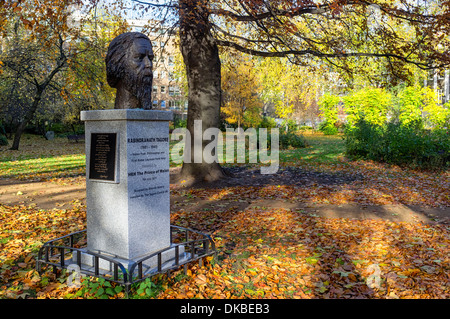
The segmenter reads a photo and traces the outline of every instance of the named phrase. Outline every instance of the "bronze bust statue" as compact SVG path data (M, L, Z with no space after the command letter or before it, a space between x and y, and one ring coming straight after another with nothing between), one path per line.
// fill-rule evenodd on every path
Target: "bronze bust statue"
M150 39L145 34L137 32L128 32L120 35L113 39L109 45L107 55L105 59L107 76L107 81L110 86L117 89L115 101L115 109L121 109L139 108L146 109L152 109L152 104L151 95L153 78L152 65L154 56Z

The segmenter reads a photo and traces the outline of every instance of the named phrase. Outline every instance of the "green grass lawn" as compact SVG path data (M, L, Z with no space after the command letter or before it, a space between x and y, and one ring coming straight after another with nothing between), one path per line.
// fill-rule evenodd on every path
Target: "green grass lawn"
M38 178L48 178L81 175L85 173L85 144L81 142L77 143L68 141L66 138L56 138L52 140L47 140L40 136L26 134L22 138L20 146L18 151L9 150L9 146L2 146L0 149L0 177L5 178L33 179Z
M280 164L285 165L292 164L299 161L310 163L338 163L344 157L345 149L345 142L341 135L324 135L320 133L309 133L304 135L305 138L309 146L305 148L296 149L281 151L280 154Z
M69 141L64 138L57 138L49 141L39 136L29 135L25 135L22 140L19 151L13 151L4 146L0 150L0 176L4 178L13 178L28 179L85 175L85 145L83 142L77 143ZM341 136L326 136L318 133L314 134L309 133L304 135L308 144L307 148L280 150L280 165L284 166L293 165L300 163L333 163L338 162L344 155L345 148L344 141ZM180 166L181 164L170 161L171 167ZM170 145L171 148L179 142L171 140ZM236 165L232 164L223 163L223 166ZM248 150L247 153L247 164L248 162ZM227 151L224 146L224 153Z

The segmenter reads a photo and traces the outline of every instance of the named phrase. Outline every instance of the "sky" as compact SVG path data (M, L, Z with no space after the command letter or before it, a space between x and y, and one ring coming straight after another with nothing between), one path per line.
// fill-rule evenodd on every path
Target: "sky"
M151 19L152 15L150 9L148 13L143 16L143 10L136 9L135 11L134 7L139 4L138 3L132 0L120 0L124 4L125 10L121 12L122 17L126 19ZM112 8L112 4L118 0L99 0L98 3L98 11L96 12L102 11L99 9L103 7ZM87 3L91 0L84 0L84 3ZM144 3L147 0L143 0Z

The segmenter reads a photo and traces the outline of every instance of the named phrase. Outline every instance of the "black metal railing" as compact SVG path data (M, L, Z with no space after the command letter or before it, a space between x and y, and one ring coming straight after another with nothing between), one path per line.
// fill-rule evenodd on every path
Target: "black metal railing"
M167 248L144 257L138 260L129 268L130 279L134 282L138 282L143 280L153 273L151 272L146 276L144 272L145 262L153 258L157 257L157 267L153 270L155 274L161 273L163 269L162 260L162 254L171 250L174 250L174 257L170 260L172 265L164 267L164 272L174 270L184 265L193 261L202 260L201 258L216 254L216 250L214 242L210 236L194 230L178 226L171 225L171 246ZM184 233L184 236L178 236L175 240L174 232L180 233ZM183 247L183 255L180 254L181 247ZM137 268L137 276L134 275ZM179 242L173 242L176 240L181 241Z
M39 250L36 265L36 269L40 274L44 265L53 267L53 270L56 274L58 268L62 269L66 268L70 265L77 265L81 274L102 278L128 287L133 283L139 282L155 275L175 270L192 262L197 261L201 262L204 257L215 255L216 251L215 245L213 239L209 235L190 229L178 226L171 225L171 230L170 234L171 246L134 261L128 266L128 270L120 261L113 257L90 251L86 249L87 240L86 235L86 230L80 231L46 242ZM82 254L92 256L93 260L93 265L86 265L82 263ZM105 261L111 264L112 271L108 271L100 268L101 261ZM162 256L172 250L174 256L164 263ZM156 256L156 267L150 266L147 262Z

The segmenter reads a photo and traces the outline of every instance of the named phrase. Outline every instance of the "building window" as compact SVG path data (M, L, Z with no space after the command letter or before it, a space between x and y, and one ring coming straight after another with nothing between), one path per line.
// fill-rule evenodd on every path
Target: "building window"
M153 91L151 91L155 94L157 94L158 90L157 86L153 86Z
M169 63L168 61L169 66L174 66L174 57L173 56L169 56Z
M180 96L181 94L181 92L179 88L177 87L169 86L169 96Z
M161 94L165 94L166 93L165 89L167 88L165 86L161 86L160 91Z
M161 108L166 108L166 101L162 100L161 101Z
M154 108L156 108L158 105L158 100L154 100L152 101L153 107Z
M160 76L161 79L165 78L165 71L161 71Z

